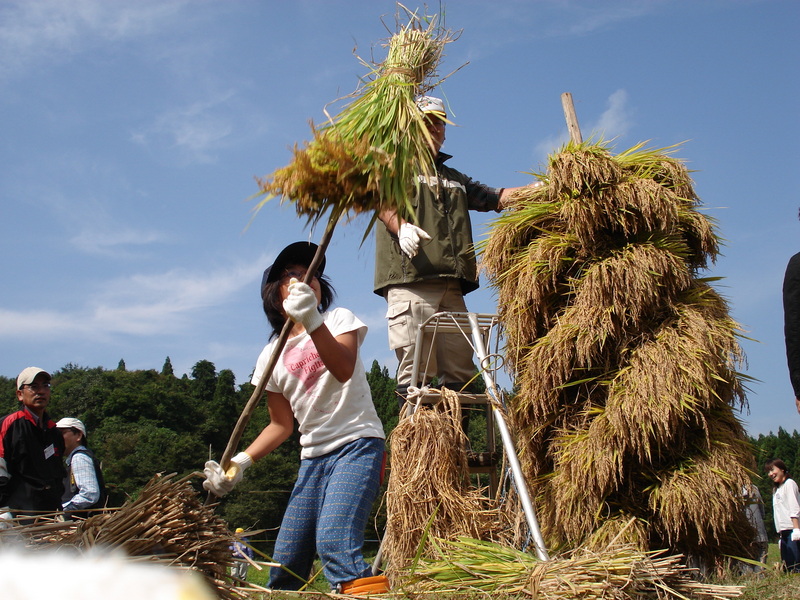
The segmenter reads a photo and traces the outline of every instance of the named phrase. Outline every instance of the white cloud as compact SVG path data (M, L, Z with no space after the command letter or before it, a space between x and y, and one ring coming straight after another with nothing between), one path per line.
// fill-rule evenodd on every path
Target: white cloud
M222 306L236 298L245 286L251 286L261 274L262 261L225 266L207 274L176 269L153 275L136 275L109 280L98 284L96 293L87 292L84 306L71 311L49 311L0 309L0 339L27 338L41 334L52 340L79 336L84 338L111 337L122 334L146 337L176 334L200 326L205 310Z
M85 253L95 255L101 255L121 257L130 254L124 248L132 246L143 246L167 241L168 237L165 233L154 231L139 231L132 229L115 228L102 229L92 228L86 228L70 240L72 244Z
M235 94L229 91L206 100L164 112L156 118L153 124L131 134L131 138L134 142L144 145L162 145L178 149L191 162L208 163L216 161L215 151L224 148L234 129L230 106L230 102Z
M574 35L585 35L621 22L639 18L653 12L659 5L663 4L663 0L652 0L633 3L628 0L623 0L615 3L607 2L560 2L556 4L563 4L564 14L570 17L571 23L565 28L568 33Z
M134 2L111 2L103 0L13 0L0 3L0 55L4 56L0 72L7 74L26 69L32 64L63 60L90 48L98 40L119 40L147 35L158 29L184 7L186 0L141 0Z
M607 140L625 135L630 129L632 125L629 112L627 105L628 95L624 88L614 92L608 99L607 103L608 107L601 115L597 123L590 129L602 136L602 139Z
M0 308L0 339L15 339L41 335L45 335L49 338L62 338L84 331L85 327L74 319L66 318L64 313L60 313L54 310L18 311Z

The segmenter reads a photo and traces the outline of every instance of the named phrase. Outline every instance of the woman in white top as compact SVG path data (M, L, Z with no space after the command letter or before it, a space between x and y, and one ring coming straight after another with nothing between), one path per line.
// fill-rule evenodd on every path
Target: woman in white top
M246 450L234 456L226 474L215 461L206 462L204 487L219 497L231 490L251 464L271 452L291 435L295 418L298 422L302 449L300 470L276 542L273 559L282 566L270 569L270 589L298 590L309 580L315 554L319 555L325 576L335 590L350 594L362 591L387 591L385 576L373 577L362 553L366 523L379 488L385 450L383 429L374 407L359 350L368 329L350 310L338 308L328 311L335 293L324 274L324 260L308 285L302 282L318 246L298 241L286 247L264 273L261 292L264 310L273 329L270 341L259 356L251 383L257 386L287 318L293 322L290 336L265 387L271 421Z
M788 572L800 572L800 492L795 481L788 477L789 473L785 463L779 459L773 459L766 462L765 468L774 485L773 498L773 510L775 526L780 536L779 542L781 558Z

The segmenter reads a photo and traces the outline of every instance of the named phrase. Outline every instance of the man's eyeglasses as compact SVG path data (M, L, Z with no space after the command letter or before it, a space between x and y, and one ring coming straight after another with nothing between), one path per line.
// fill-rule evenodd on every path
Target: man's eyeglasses
M23 384L22 388L28 388L34 391L42 391L47 390L51 388L51 383L36 383L34 384Z

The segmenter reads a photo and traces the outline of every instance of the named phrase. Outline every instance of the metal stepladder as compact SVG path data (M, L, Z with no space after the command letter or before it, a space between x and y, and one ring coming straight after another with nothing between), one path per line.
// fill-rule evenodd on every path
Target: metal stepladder
M471 345L478 362L478 368L486 387L486 392L482 394L458 393L459 401L462 405L488 406L492 409L487 411L487 444L490 457L494 455L495 445L494 428L499 432L507 463L510 469L513 483L517 492L536 554L541 561L550 560L544 543L527 486L504 414L504 402L494 376L501 363L501 356L498 351L500 332L500 323L497 315L466 312L438 312L418 326L412 369L411 385L418 390L412 403L410 396L404 410L412 412L421 404L437 403L441 392L437 389L429 390L423 386L420 373L426 373L425 365L434 351L437 334L457 334L464 337L464 343ZM488 465L469 468L471 472L484 472L490 475L490 489L496 490L497 478L494 460L490 460ZM373 564L373 572L377 573L381 559L382 545ZM428 344L428 355L423 357L423 347ZM493 349L493 354L488 352L489 347Z

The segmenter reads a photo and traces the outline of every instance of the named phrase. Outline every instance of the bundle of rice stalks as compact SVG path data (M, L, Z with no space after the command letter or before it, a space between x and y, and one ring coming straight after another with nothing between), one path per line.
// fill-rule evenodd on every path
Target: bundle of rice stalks
M704 598L731 598L741 595L741 587L704 584L692 579L692 570L680 565L681 557L645 553L630 545L615 544L599 552L579 551L544 562L529 554L496 544L467 538L456 540L435 540L436 555L435 559L423 559L406 584L414 590L433 590L444 593L484 592L496 597L501 594L528 594L532 597L546 600L567 599L606 599L625 600L645 597Z
M235 537L229 530L225 522L213 512L213 505L205 506L189 482L190 477L176 479L174 474L165 476L157 475L142 489L138 498L127 502L120 508L101 512L83 521L57 521L55 515L41 518L38 522L28 525L22 524L2 533L18 543L22 540L29 549L40 550L70 547L84 553L99 549L106 551L119 551L131 559L137 557L174 567L189 569L200 572L220 597L233 599L242 597L241 592L227 574L227 568L234 564L230 546Z
M229 547L234 537L223 520L214 513L211 506L205 506L189 482L190 478L176 479L174 475L161 476L157 474L141 491L137 499L126 503L118 510L93 516L80 524L73 537L66 540L83 549L98 547L118 548L131 557L145 557L173 566L193 569L203 574L220 596L236 597L225 570L234 563Z
M663 150L648 150L639 145L614 157L604 144L569 144L550 159L548 172L537 176L546 185L517 193L509 210L496 220L484 246L483 265L498 293L498 303L518 392L509 402L509 417L518 438L522 466L537 495L537 510L549 546L578 545L602 529L607 521L636 516L646 527L646 535L635 536L642 549L670 547L673 551L704 556L712 562L722 552L745 557L748 532L742 512L741 488L750 478L753 461L743 429L733 411L746 405L744 376L737 371L744 359L738 340L740 328L730 316L726 302L698 272L716 258L719 245L712 222L702 214L686 167Z
M386 574L392 578L397 577L419 554L431 551L424 541L428 535L446 539L455 539L460 536L499 540L506 534L502 516L492 502L470 484L466 456L467 440L462 428L460 404L456 392L442 388L440 401L434 405L422 405L411 416L405 415L389 436L390 474L386 496L387 522L383 546L386 559Z
M386 59L373 67L364 79L365 83L352 95L353 99L335 116L318 128L312 126L313 139L303 146L294 148L293 162L258 181L264 198L257 208L273 197L280 196L293 202L298 213L316 223L329 210L334 221L349 211L355 214L395 207L402 216L411 210L408 200L419 174L430 175L435 171L430 149L430 136L415 102L416 95L433 86L427 81L435 75L445 44L452 40L450 33L438 24L437 17L423 18L401 7L410 18L389 40Z

